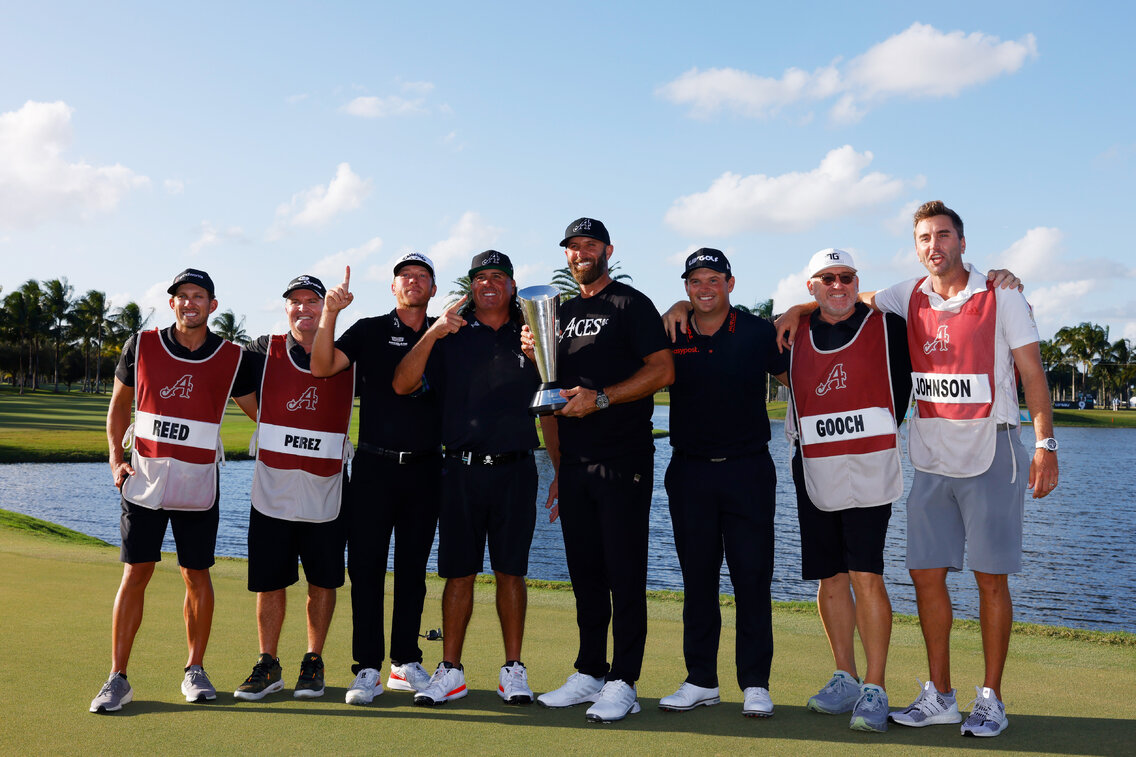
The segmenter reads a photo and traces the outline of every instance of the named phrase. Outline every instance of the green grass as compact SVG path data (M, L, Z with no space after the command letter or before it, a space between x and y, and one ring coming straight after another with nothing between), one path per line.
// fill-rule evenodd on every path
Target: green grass
M772 720L751 720L740 717L741 696L733 679L734 610L724 606L720 664L723 704L689 713L669 714L657 710L658 697L671 693L685 676L681 655L681 605L675 593L651 596L646 660L639 688L643 712L608 727L586 724L582 709L506 708L493 691L503 656L490 579L479 583L464 658L471 696L435 709L413 707L409 695L388 691L367 707L348 707L342 700L350 680L350 597L344 588L325 651L329 692L319 701L295 701L289 694L305 645L300 586L289 589L290 609L280 644L287 690L261 702L237 703L229 694L249 672L256 656L255 599L245 588L245 561L221 560L212 572L218 599L206 667L221 693L214 704L188 705L178 691L185 651L182 612L183 586L171 555L160 563L147 593L146 616L134 648L129 672L136 699L117 715L95 716L86 710L108 672L110 606L122 572L115 547L82 545L22 528L0 528L0 597L6 612L0 635L7 657L0 739L12 754L103 753L144 754L316 753L469 754L816 754L952 754L982 750L1024 754L1131 754L1136 701L1122 694L1136 687L1136 646L1090 638L1061 638L1015 629L1005 683L1011 726L999 739L963 739L956 728L893 729L881 736L853 733L845 718L808 713L802 704L831 675L831 658L812 603L775 606L775 653L771 690L777 710ZM562 585L530 587L524 658L537 692L556 687L570 670L576 644L573 597ZM899 619L888 658L892 706L905 705L915 694L915 678L924 676L923 646L916 624ZM978 631L962 623L953 634L953 674L964 705L982 669ZM429 578L423 628L439 627L441 580ZM441 657L440 643L422 641L428 668Z

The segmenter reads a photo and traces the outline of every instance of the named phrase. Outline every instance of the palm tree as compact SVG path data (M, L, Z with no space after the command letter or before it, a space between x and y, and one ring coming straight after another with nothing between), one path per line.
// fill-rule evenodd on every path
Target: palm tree
M745 312L753 314L763 318L771 319L773 314L773 299L771 298L766 300L757 302L752 308L742 305L735 305L736 309Z
M233 311L229 309L214 318L211 325L216 333L223 338L243 346L250 341L248 335L244 330L245 316L242 315L238 321Z
M54 390L58 392L59 376L60 348L67 338L68 334L68 315L73 305L72 298L73 288L65 277L43 282L42 306L50 322L49 333L52 339L54 349L53 356L53 380Z
M44 293L36 280L27 280L18 291L24 299L23 313L24 317L23 327L28 355L28 371L30 375L32 390L38 389L39 369L39 357L41 340L47 333L48 320L42 302Z
M105 293L97 290L89 290L75 305L71 313L72 324L84 347L84 387L90 391L101 392L101 369L102 347L109 330L108 321L110 310ZM94 353L95 375L93 383L90 382L90 356L93 348Z
M454 289L447 293L447 299L445 305L447 309L457 302L463 297L469 297L473 294L471 288L472 284L469 274L457 278L453 281Z
M144 330L149 323L154 313L153 307L144 317L140 306L133 302L129 302L114 312L110 317L111 331L110 339L115 346L121 347L131 335L136 334Z
M1055 340L1042 340L1039 344L1043 368L1049 381L1052 401L1057 399L1059 390L1063 398L1063 390L1059 385L1063 382L1057 371L1058 367L1065 364L1065 356L1059 343Z
M4 298L4 328L6 339L15 344L18 358L17 369L13 377L19 387L19 393L23 394L26 377L23 360L24 348L28 341L29 303L21 290L15 290Z

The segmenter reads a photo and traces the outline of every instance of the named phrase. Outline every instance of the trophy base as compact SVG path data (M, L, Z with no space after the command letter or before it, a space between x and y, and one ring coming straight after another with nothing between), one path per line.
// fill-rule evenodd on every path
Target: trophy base
M560 396L560 387L551 383L541 384L541 386L534 395L529 407L530 413L535 416L548 415L565 406L568 400Z

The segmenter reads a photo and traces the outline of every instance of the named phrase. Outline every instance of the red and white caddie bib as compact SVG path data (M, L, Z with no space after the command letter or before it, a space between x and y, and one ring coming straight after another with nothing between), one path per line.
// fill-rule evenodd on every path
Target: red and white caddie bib
M202 360L188 360L172 355L156 329L139 333L136 346L135 381L135 407L131 463L136 473L124 482L122 493L127 501L152 509L205 510L212 506L216 493L217 462L221 459L220 425L240 361L240 347L224 340L210 356Z
M985 290L973 293L957 310L937 310L932 308L928 294L921 291L922 280L915 287L909 303L907 324L916 410L909 429L909 453L913 464L918 470L954 477L972 477L989 469L995 453L996 429L993 413L997 305L993 284L988 282Z
M348 428L352 411L354 391L354 367L328 378L316 378L293 362L284 335L274 335L271 339L262 377L256 437L257 453L251 495L252 507L271 517L294 521L323 522L334 520L340 512L344 463L348 454Z
M881 313L869 313L854 336L844 347L829 351L819 350L813 342L808 315L802 318L797 333L809 337L797 339L789 356L793 407L790 416L801 448L804 478L809 497L819 510L831 511L888 504L902 496L903 485L897 424L894 411L885 320Z

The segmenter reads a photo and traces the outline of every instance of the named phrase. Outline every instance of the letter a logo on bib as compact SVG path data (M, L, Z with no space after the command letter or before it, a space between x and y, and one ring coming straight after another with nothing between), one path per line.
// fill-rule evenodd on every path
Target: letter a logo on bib
M168 399L175 396L184 399L189 399L193 389L192 378L191 374L185 374L172 385L164 387L160 391L160 396L164 399Z
M929 354L933 351L940 351L945 352L948 350L949 336L946 323L938 326L935 339L924 343L923 348L924 354Z
M826 380L817 386L815 391L817 396L823 396L835 389L842 389L846 388L847 377L844 368L843 363L837 363L832 369Z
M318 398L315 386L310 386L304 390L300 397L289 401L286 404L287 410L294 411L302 409L311 411L315 411L317 406Z

